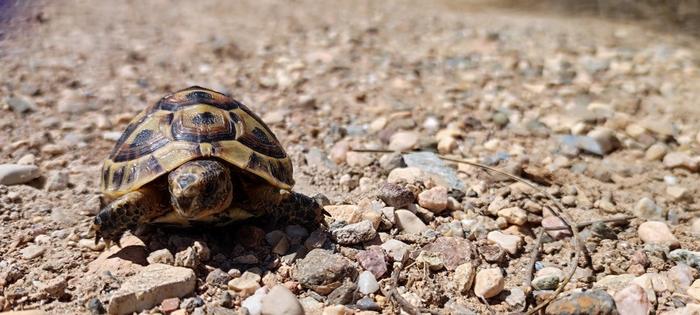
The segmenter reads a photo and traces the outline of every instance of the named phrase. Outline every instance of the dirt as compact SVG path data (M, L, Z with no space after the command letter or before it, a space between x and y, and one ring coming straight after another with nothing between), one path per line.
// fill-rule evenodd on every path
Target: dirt
M683 249L700 250L692 224L700 205L694 197L700 188L698 170L667 167L662 160L645 160L645 153L654 143L668 146L668 152L686 152L696 164L700 153L700 88L700 58L697 41L678 33L660 33L629 23L511 11L502 11L451 0L437 2L399 1L318 2L314 1L140 1L89 3L82 1L40 1L4 12L0 60L0 164L16 163L21 159L38 166L43 176L23 185L0 186L0 265L3 276L1 310L40 309L55 313L88 313L92 298L107 303L111 294L132 272L110 278L87 268L102 252L79 245L81 240L92 240L89 227L100 205L99 169L131 117L166 94L195 84L230 94L266 120L293 160L297 191L308 194L323 193L334 204L352 204L370 208L389 172L379 162L382 153L368 153L371 163L348 163L343 151L334 162L326 158L341 147L381 149L389 146L392 134L401 129L419 133L415 149L436 150L438 130L458 130L455 147L444 153L518 171L560 198L571 197L575 202L565 210L576 223L634 213L635 206L644 196L653 199ZM296 264L281 263L263 239L247 240L272 229L245 223L227 231L204 232L148 228L143 232L146 254L165 247L177 254L196 240L205 240L219 259L197 265L198 289L194 292L208 304L220 304L221 289L204 284L208 271L255 267L233 261L248 254L258 257L261 272L275 275L277 282L298 285L288 271ZM457 197L461 208L421 217L432 229L469 217L485 217L496 225L486 209L499 194L512 206L522 206L526 198L514 198L509 181L499 181L474 167L456 166L468 190ZM427 272L414 264L400 282L429 308L449 310L449 300L481 314L488 309L478 297L450 292L451 271ZM624 273L634 252L644 248L636 228L648 218L636 218L615 228L617 240L587 240L593 259L592 278ZM608 127L620 141L620 147L602 156L562 150L560 135L578 132L582 135L597 127ZM522 227L525 246L497 265L505 270L507 290L521 285L539 220ZM573 249L568 238L540 260L566 270ZM657 293L657 313L694 302L685 292L677 291L683 298L672 298L672 292ZM41 286L58 278L66 280L65 294L48 296ZM497 312L515 311L502 294L489 302ZM666 272L675 264L663 256L645 272ZM350 259L368 244L332 247ZM683 198L674 198L666 192L671 180L688 191ZM380 313L397 313L397 306L379 297ZM9 98L19 98L30 105L25 113L10 104ZM28 259L22 250L38 244L44 252ZM300 299L320 296L300 286L294 291ZM436 184L427 180L408 189L422 190ZM320 165L308 152L319 149L324 157ZM566 290L592 285L583 281L573 281ZM238 309L244 297L235 297L229 308ZM392 237L402 234L395 227L382 232ZM600 201L607 198L615 208L604 210ZM408 242L417 250L421 241ZM173 243L173 235L187 240ZM531 199L546 204L542 196Z

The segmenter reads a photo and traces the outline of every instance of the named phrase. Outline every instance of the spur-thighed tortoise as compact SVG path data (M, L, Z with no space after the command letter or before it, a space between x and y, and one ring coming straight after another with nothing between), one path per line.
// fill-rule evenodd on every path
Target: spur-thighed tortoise
M159 223L189 226L196 221L220 225L260 215L269 215L274 221L313 226L322 221L322 208L314 199L291 191L294 181L291 161L274 135L261 119L242 104L228 96L208 89L194 86L166 96L136 116L127 127L103 165L101 177L101 189L108 204L95 216L93 228L96 233L96 243L103 237L108 246L113 242L118 242L123 233L142 224Z

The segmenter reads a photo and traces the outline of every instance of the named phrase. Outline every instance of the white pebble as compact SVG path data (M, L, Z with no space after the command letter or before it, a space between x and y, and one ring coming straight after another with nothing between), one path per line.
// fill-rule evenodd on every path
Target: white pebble
M379 285L374 275L369 271L363 271L358 277L358 290L362 293L366 295L373 293L379 290Z

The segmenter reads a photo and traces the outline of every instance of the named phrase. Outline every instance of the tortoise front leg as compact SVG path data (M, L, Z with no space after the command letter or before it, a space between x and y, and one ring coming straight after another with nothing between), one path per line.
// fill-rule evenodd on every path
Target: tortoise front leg
M168 211L167 207L159 200L157 200L154 194L146 189L143 189L125 194L104 207L95 217L92 228L95 232L95 244L103 237L108 249L113 241L118 245L121 237L126 230L134 230L140 223L144 223L153 218L161 215Z
M296 192L283 192L282 198L277 207L269 213L277 224L283 223L290 224L297 224L303 226L309 230L313 230L319 227L319 223L325 225L325 221L323 218L325 212L317 198L313 198Z

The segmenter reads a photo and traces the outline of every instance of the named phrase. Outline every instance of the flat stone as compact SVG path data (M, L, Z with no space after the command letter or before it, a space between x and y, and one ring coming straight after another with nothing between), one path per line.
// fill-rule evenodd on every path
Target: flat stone
M518 225L524 225L527 221L527 212L519 207L512 207L499 210L497 213L498 216L505 218L508 223Z
M329 205L324 207L324 208L335 220L340 221L344 221L347 223L351 224L360 222L362 219L362 212L358 205Z
M357 260L364 269L372 272L374 276L379 280L387 271L386 255L383 248L378 246L370 246L368 249L358 252L356 256Z
M12 185L23 184L37 178L41 175L37 166L33 165L9 164L0 164L0 185Z
M487 239L493 242L505 250L511 255L515 255L523 245L523 241L521 237L515 235L505 234L499 231L492 231L487 234Z
M173 312L178 309L179 309L180 300L177 296L172 298L168 298L162 301L159 308L163 312L167 314L169 314Z
M19 251L21 252L22 258L29 260L39 257L43 255L45 251L45 248L39 245L31 244Z
M651 161L657 161L662 160L668 151L668 147L666 144L660 143L655 143L648 148L645 153L645 159Z
M416 167L424 172L437 184L445 187L449 190L455 190L463 192L466 192L466 187L463 181L459 177L456 169L449 166L434 153L430 152L411 152L413 153L404 154L403 159L408 167Z
M121 314L137 312L154 307L166 298L175 297L182 297L190 294L194 291L196 282L196 276L193 270L187 268L177 267L161 264L154 264L145 267L136 275L127 279L115 293L111 297L108 307L108 312Z
M379 285L375 277L372 272L368 271L364 271L359 274L357 282L359 282L357 286L359 291L363 294L368 295L373 293L379 290Z
M634 208L634 215L640 218L648 220L663 220L664 214L663 209L656 205L654 201L647 197L642 197L637 203Z
M428 228L416 215L411 212L407 210L400 209L395 211L396 219L396 223L401 230L406 233L413 234L420 234L427 230Z
M599 288L605 289L609 293L613 294L617 292L630 284L635 279L635 275L631 274L623 274L619 275L610 275L604 276L594 283L594 287Z
M332 305L335 304L347 304L351 303L354 299L355 294L357 290L357 285L353 282L347 279L342 285L332 291L327 297L327 302Z
M267 315L304 315L304 310L301 304L294 294L287 288L283 285L275 285L262 300L262 309L261 313Z
M400 131L395 133L391 136L390 141L388 146L389 150L394 151L408 151L416 148L418 141L420 135L416 132L410 131Z
M694 277L694 269L685 264L681 263L669 269L667 276L674 284L677 292L684 292L692 284Z
M613 297L604 291L600 290L589 290L591 291L577 292L564 296L559 297L548 306L546 308L545 313L548 315L575 314L588 314L611 315L616 314L616 309Z
M399 184L414 184L423 181L426 177L425 173L419 168L415 167L402 167L391 170L386 180L390 183Z
M153 264L158 263L171 265L174 264L175 259L172 253L167 249L161 249L150 253L147 258L147 260L149 264Z
M263 298L267 295L267 289L268 288L264 287L257 290L251 295L244 299L241 303L241 307L246 309L249 315L262 315L262 302Z
M121 248L117 246L113 246L103 252L92 262L88 264L88 273L101 274L105 272L109 272L118 277L124 277L139 272L147 263L145 245L140 239L132 235L125 235L120 239Z
M673 261L685 264L696 269L700 272L700 251L691 251L684 249L677 249L670 252L668 256Z
M408 253L410 249L409 245L397 240L390 239L381 245L391 259L396 262L404 262L408 257Z
M364 167L368 166L374 162L374 159L372 155L368 153L350 151L346 153L346 161L349 166L360 167Z
M231 290L236 292L243 297L247 297L255 293L260 287L260 283L261 279L260 275L252 272L246 271L239 278L233 279L228 282L228 288Z
M695 280L687 290L687 294L692 297L696 300L700 300L700 279L696 280Z
M543 276L539 276L535 277L532 281L532 285L534 289L539 290L553 290L557 288L561 279L556 275L545 275Z
M446 269L450 271L455 270L458 266L471 261L474 257L475 251L471 242L463 238L451 237L440 237L432 242L422 247L423 251L437 255L442 261Z
M666 190L667 195L671 197L673 201L677 201L685 199L689 196L689 191L687 188L679 186L668 186Z
M471 262L467 262L458 266L455 270L454 278L453 278L458 292L464 295L467 295L473 284L476 272L476 268Z
M439 213L447 208L448 196L448 191L446 187L441 186L437 186L422 192L418 196L418 202L420 206L425 208L435 213Z
M504 289L505 281L500 268L489 268L480 270L476 275L475 279L474 290L475 295L485 298L489 298L493 297L497 295Z
M644 289L638 285L632 284L617 292L614 296L615 304L620 315L628 315L649 314L653 304L651 304Z
M346 225L340 228L335 229L331 229L331 234L337 243L343 245L352 245L361 243L369 241L375 238L377 234L377 232L371 222L367 221L362 221L360 222Z
M672 152L665 155L663 162L664 166L671 169L678 168L683 168L687 169L691 171L698 171L698 162L690 157L687 153L683 152Z
M641 224L638 229L638 234L641 240L648 244L655 244L660 245L667 246L672 249L680 247L680 243L677 238L673 235L668 227L664 222L654 221L649 221Z
M304 288L309 288L322 295L326 295L341 285L346 278L354 278L356 274L356 270L346 258L323 249L314 249L307 254L305 258L298 262L296 267L295 278Z

